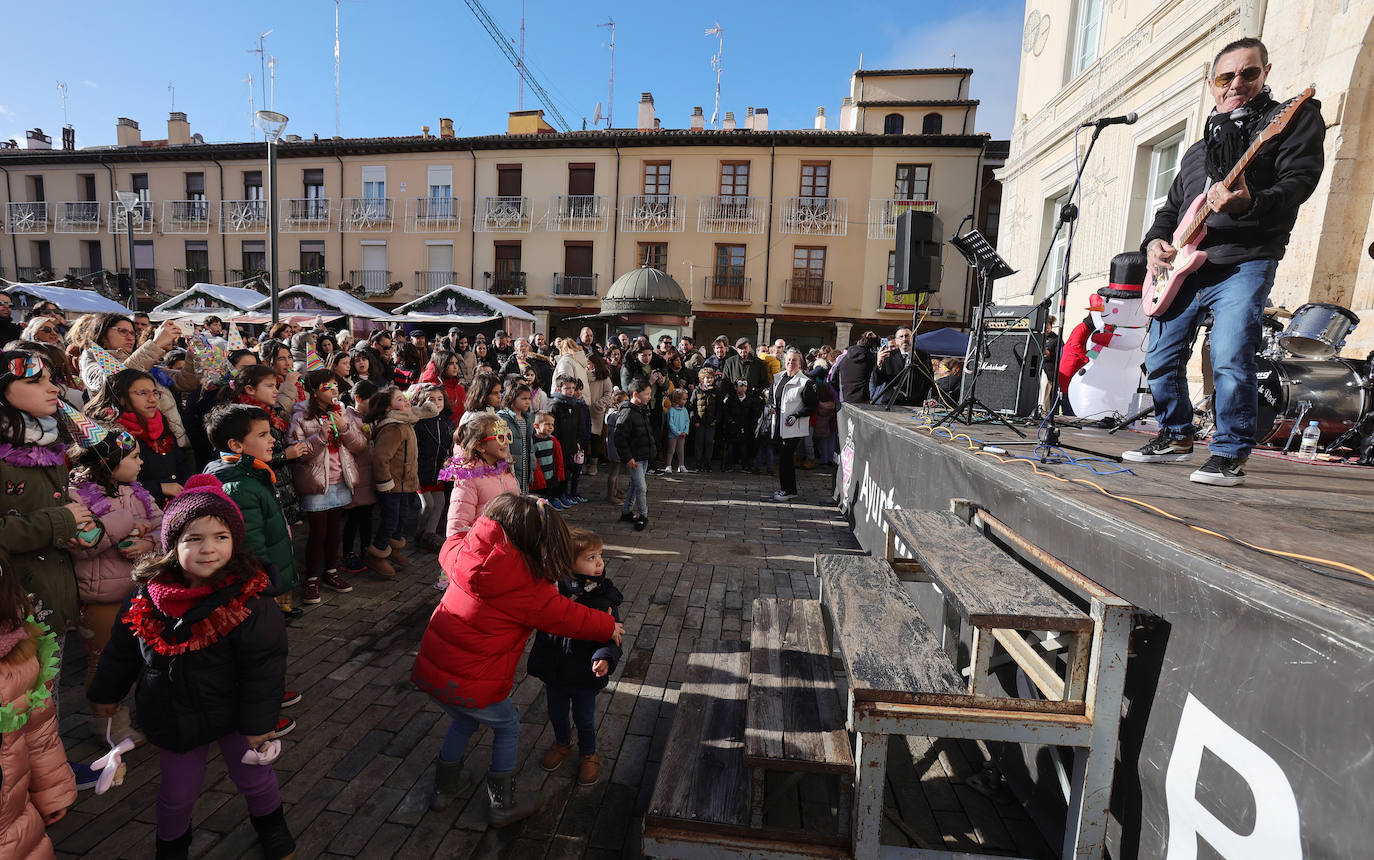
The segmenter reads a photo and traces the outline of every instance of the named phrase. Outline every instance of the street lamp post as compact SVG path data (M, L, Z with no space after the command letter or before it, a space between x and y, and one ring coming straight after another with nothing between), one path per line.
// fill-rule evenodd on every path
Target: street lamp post
M271 321L274 326L279 320L278 251L278 214L276 158L275 149L288 122L288 116L269 110L260 110L256 112L256 124L264 131L267 141L268 170L267 185L269 241L269 278Z
M128 282L129 290L129 296L126 304L131 311L136 309L137 291L135 275L133 226L132 222L134 207L141 204L141 199L137 192L129 191L117 191L116 194L123 209L126 223L129 270Z

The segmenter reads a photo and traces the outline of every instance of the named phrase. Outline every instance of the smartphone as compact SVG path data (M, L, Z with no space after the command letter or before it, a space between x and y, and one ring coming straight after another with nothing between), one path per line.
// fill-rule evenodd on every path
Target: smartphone
M885 337L880 339L880 348L884 348L888 346L889 339Z
M194 335L196 331L195 323L188 318L179 318L174 321L184 337L190 337Z

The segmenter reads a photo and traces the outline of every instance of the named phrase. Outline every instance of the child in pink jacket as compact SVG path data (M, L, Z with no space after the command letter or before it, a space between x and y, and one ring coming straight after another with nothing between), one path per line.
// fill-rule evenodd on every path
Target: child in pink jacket
M508 460L511 437L508 423L495 413L482 413L468 421L457 431L455 454L439 473L440 480L453 482L447 518L446 543L463 539L489 502L504 493L519 493L519 487ZM434 587L442 592L448 585L447 575L441 571Z
M164 513L136 479L143 465L139 445L126 431L106 432L96 442L86 441L75 446L68 493L71 500L86 504L103 530L93 547L71 549L80 600L78 630L87 654L87 685L93 678L102 653L110 639L120 608L136 586L130 574L135 560L156 548ZM143 737L130 726L128 708L120 708L109 727L111 740L115 742L127 737L141 744ZM105 744L107 719L91 717L92 735Z

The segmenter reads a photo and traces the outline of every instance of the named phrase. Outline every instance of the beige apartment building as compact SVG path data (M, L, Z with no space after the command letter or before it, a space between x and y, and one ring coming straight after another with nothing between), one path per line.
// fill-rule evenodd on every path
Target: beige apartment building
M455 138L451 120L440 120L438 135L357 139L301 139L287 135L278 147L279 281L349 288L381 308L394 307L451 282L487 290L537 315L536 329L565 334L564 318L594 313L615 277L646 263L670 273L691 297L697 336L783 337L803 344L850 343L851 330L891 329L912 318L912 304L891 293L896 218L907 209L933 212L935 240L950 235L966 218L990 209L982 191L987 135L974 133L977 102L968 97L971 68L856 71L835 130L821 108L810 130L771 129L766 108L749 108L741 123L727 112L721 129L709 129L698 107L683 128L666 128L648 92L640 97L637 128L555 133L536 111L512 113L507 134ZM205 144L192 134L185 114L172 113L165 140L143 140L136 121L120 118L117 147L44 150L41 132L26 150L0 149L6 194L0 276L20 281L125 270L128 226L134 225L133 261L145 306L200 282L248 284L268 267L265 143ZM926 325L965 325L969 316L968 271L963 259L945 245ZM118 191L136 191L143 201L127 214L115 198Z
M1078 279L1071 285L1066 322L1070 327L1083 316L1087 293L1105 285L1111 257L1124 250L1135 250L1167 192L1184 151L1199 138L1213 103L1206 83L1215 53L1242 36L1260 36L1267 44L1273 69L1268 80L1276 99L1284 100L1314 83L1326 123L1326 168L1316 191L1302 209L1271 295L1271 302L1293 309L1308 301L1331 302L1349 307L1366 320L1351 336L1345 354L1363 356L1374 344L1374 71L1374 0L1224 0L1202 3L1149 0L1027 0L1016 115L1008 161L1001 171L1004 221L1016 227L1003 231L999 249L1019 274L997 282L998 301L1026 302L1043 297L1063 272L1065 234L1054 239L1055 219L1075 177L1075 128L1091 119L1137 112L1138 123L1105 128L1083 176L1079 226L1069 266ZM1039 262L1053 245L1045 278L1033 284ZM1077 138L1081 153L1092 131L1081 130Z

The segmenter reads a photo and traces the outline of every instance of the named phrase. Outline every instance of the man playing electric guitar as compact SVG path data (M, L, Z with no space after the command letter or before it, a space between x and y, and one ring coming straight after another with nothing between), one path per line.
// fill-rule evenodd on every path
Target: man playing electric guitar
M1216 425L1208 462L1189 476L1193 482L1232 487L1245 482L1244 464L1255 443L1258 401L1256 356L1261 342L1261 316L1300 206L1312 193L1323 169L1324 123L1315 99L1301 104L1284 131L1261 149L1229 189L1220 181L1236 164L1253 139L1281 109L1265 84L1270 67L1267 50L1259 39L1247 38L1230 43L1215 57L1209 88L1216 105L1206 122L1203 140L1187 149L1168 194L1141 246L1152 272L1169 270L1178 252L1170 243L1190 202L1205 192L1209 215L1200 247L1207 252L1207 261L1186 279L1170 305L1154 319L1145 366L1161 430L1147 445L1122 455L1132 462L1187 462L1192 456L1194 426L1185 370L1201 319L1209 309L1213 317L1210 339Z

